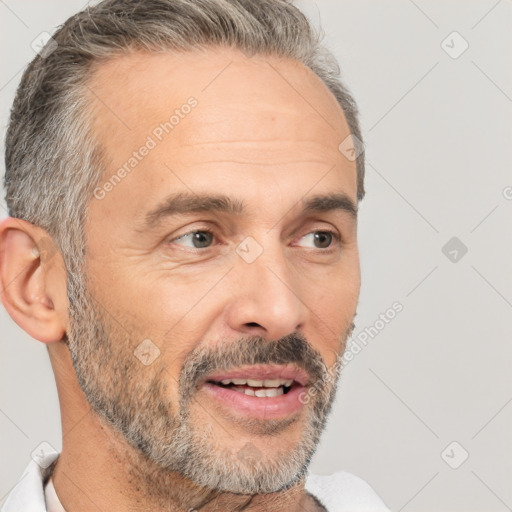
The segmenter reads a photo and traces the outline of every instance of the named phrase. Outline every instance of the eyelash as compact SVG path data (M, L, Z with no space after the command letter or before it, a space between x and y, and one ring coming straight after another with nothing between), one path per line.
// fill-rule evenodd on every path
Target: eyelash
M336 231L328 229L316 229L318 230L313 230L306 233L299 238L299 240L310 234L315 233L327 233L332 236L333 240L336 241L338 246L341 246L343 242L341 235ZM307 248L305 249L318 250L327 253L336 249L331 245L326 248Z
M336 231L328 229L316 229L318 230L313 230L306 233L299 238L299 240L310 234L319 232L323 233L327 233L333 237L339 245L343 243L343 240L340 234ZM217 238L215 232L211 229L207 228L201 229L200 227L199 229L195 229L180 235L170 240L169 243L171 243L184 237L199 232L203 233L207 233L211 235L216 239ZM212 245L205 248L187 248L188 250L193 249L191 250L204 251L210 249L216 244L212 243ZM326 253L327 251L334 249L330 246L324 249L316 248Z
M171 243L184 237L195 233L206 233L211 234L216 239L216 235L214 231L210 229L206 228L203 229L199 228L200 229L195 229L180 235L174 238L169 241ZM210 246L205 249L212 247ZM202 249L197 249L200 250Z

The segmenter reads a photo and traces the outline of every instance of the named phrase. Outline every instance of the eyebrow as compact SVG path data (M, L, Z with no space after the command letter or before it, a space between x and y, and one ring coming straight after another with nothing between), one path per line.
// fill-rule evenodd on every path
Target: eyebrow
M314 196L303 202L303 208L305 212L313 212L313 213L337 210L343 211L349 213L355 220L357 217L357 213L358 209L356 203L347 195L343 193L336 193L333 194Z
M148 229L156 226L164 219L168 217L200 212L220 212L232 215L240 215L244 213L245 207L243 201L224 195L198 194L181 192L170 195L146 214L143 224L143 229ZM357 206L349 196L343 193L335 193L324 195L317 195L297 202L305 213L317 213L338 210L346 212L355 219L357 218Z
M238 215L243 213L244 207L243 202L224 195L205 195L181 192L169 195L158 205L146 214L144 224L145 229L151 227L157 224L166 217L177 215L184 215L189 213L214 211L227 213L233 215Z

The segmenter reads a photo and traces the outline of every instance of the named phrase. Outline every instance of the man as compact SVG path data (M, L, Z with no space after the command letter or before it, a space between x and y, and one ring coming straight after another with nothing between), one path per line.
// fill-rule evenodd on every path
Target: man
M4 511L52 510L253 511L388 510L364 481L342 471L329 477L313 476L307 471L333 402L345 343L352 329L361 284L357 240L357 203L363 196L364 164L356 105L339 78L336 65L317 40L305 17L286 0L107 0L68 19L29 66L19 86L6 139L6 200L11 215L0 227L0 270L3 304L15 322L47 346L57 383L62 417L63 443L61 455L40 450L3 507Z

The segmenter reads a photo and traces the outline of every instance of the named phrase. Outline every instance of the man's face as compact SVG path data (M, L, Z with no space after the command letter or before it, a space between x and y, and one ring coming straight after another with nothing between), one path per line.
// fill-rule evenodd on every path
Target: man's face
M272 492L292 484L307 468L334 397L337 369L335 365L351 329L359 293L360 277L355 218L349 207L356 204L356 165L337 149L350 132L336 101L313 73L294 61L263 57L247 58L239 52L225 50L175 55L131 54L99 66L90 85L95 134L104 149L107 168L90 203L86 228L87 291L80 316L72 319L68 336L78 379L94 409L120 431L128 442L165 470L178 471L198 484L233 492Z

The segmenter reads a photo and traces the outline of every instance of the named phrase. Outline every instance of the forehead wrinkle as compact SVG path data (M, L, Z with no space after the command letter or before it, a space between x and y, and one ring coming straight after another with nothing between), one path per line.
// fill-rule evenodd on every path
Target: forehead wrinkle
M281 165L294 164L331 166L339 162L343 168L352 168L352 162L343 162L341 153L338 148L338 144L333 144L328 147L320 145L317 141L306 140L302 141L287 140L269 141L252 140L232 143L223 141L189 142L179 145L175 154L175 164L190 165L201 165L229 163L235 164L239 163L269 166L277 164Z
M225 159L205 160L194 162L187 162L187 166L196 167L203 165L216 164L220 164L251 165L258 167L273 167L286 165L301 164L320 164L324 166L326 165L326 160L301 160L303 159L292 160L287 158L282 161L277 160L274 158L271 162L265 161L256 161L251 158L244 159L240 158L235 159L233 158Z

